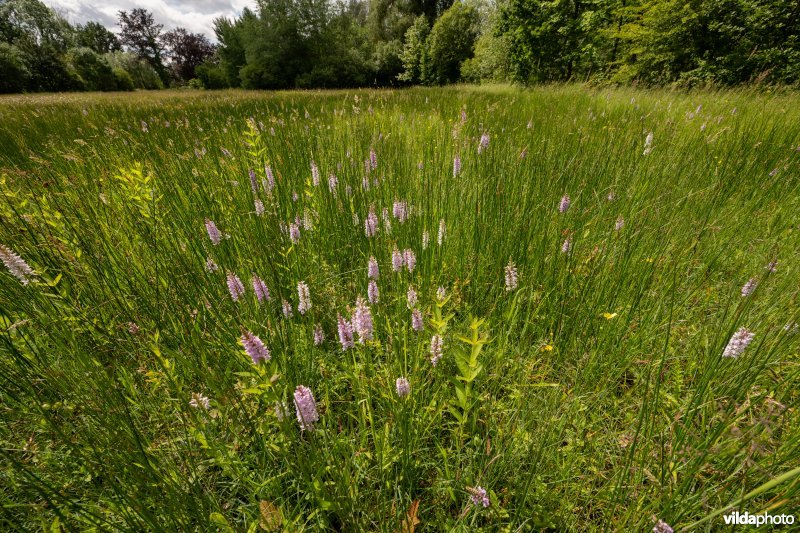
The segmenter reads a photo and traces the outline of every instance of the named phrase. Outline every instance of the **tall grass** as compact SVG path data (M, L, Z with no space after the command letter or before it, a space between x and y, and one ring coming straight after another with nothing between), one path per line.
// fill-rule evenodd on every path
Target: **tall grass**
M266 94L241 92L29 97L0 100L0 240L37 272L36 281L25 286L5 269L0 275L0 431L3 529L265 530L647 530L657 521L714 530L731 501L741 510L798 513L800 450L798 334L800 100L797 96L733 92L683 94L564 86L523 91L502 87ZM372 305L375 339L343 351L337 336L337 317L350 318L358 296L367 297L369 257L378 259L380 301ZM291 399L298 384L313 390L321 420L302 432ZM262 338L272 360L254 365L239 341L246 330ZM731 335L746 326L756 337L738 358L721 357ZM417 290L425 331L413 331L407 299L409 285ZM392 272L393 248L415 251L415 269ZM241 277L247 294L234 303L225 284L227 272ZM272 299L260 305L249 283L254 272L266 282ZM313 307L302 316L297 309L299 281L309 285ZM433 334L444 340L443 358L432 366L429 352ZM405 223L391 215L394 201L407 201L411 215ZM519 273L519 286L508 291L503 277L510 261ZM363 224L374 206L380 231L369 239ZM205 219L214 221L224 236L215 246L206 234ZM476 487L486 488L490 506L472 503ZM412 393L400 398L394 381L406 376ZM274 172L275 190L265 189L265 164ZM287 226L299 221L300 241L292 242ZM326 333L322 345L313 344L316 324ZM742 286L753 277L756 290L742 297ZM292 319L282 315L282 299L293 305ZM312 183L312 161L320 168L320 185ZM563 195L572 198L568 211L558 212ZM491 139L485 151L477 151L483 133Z

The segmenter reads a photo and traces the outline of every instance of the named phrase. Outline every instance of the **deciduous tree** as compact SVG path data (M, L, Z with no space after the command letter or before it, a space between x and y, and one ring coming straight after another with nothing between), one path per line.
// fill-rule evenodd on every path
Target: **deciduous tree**
M162 38L167 56L171 59L173 70L179 79L187 81L195 77L195 68L214 54L214 47L204 35L190 32L184 28L179 27L165 33Z
M140 58L148 62L156 71L164 82L167 78L166 71L162 61L163 47L161 39L163 24L156 23L152 13L142 8L135 8L129 12L125 11L118 11L118 21L121 29L120 34L120 41L127 49L134 53Z

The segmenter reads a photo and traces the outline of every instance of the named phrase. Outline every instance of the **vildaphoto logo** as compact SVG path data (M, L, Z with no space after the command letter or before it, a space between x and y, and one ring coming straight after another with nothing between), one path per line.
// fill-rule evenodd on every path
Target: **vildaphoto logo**
M772 515L766 512L759 514L751 514L747 512L741 513L738 510L722 516L726 525L754 525L757 527L764 525L791 525L795 523L795 516L786 514Z

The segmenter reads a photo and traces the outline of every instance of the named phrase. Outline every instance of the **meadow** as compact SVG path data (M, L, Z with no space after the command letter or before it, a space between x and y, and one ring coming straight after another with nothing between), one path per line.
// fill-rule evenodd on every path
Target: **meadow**
M800 95L749 90L680 92L592 88L570 85L524 90L501 86L284 93L173 91L154 93L17 96L0 99L0 466L0 524L4 530L228 531L713 531L730 510L800 515L800 334Z

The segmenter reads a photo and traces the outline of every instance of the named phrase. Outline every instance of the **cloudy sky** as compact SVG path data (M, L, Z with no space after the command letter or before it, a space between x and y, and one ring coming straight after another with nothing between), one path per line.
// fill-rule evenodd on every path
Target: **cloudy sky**
M130 10L139 6L152 12L156 21L164 25L164 29L171 29L177 26L182 26L193 32L205 33L210 39L214 40L213 19L220 16L232 17L240 14L243 8L247 6L254 7L254 0L194 0L190 1L168 0L103 0L99 1L79 0L43 0L43 2L65 16L72 23L82 23L90 20L99 21L114 32L118 30L116 13L121 10Z

